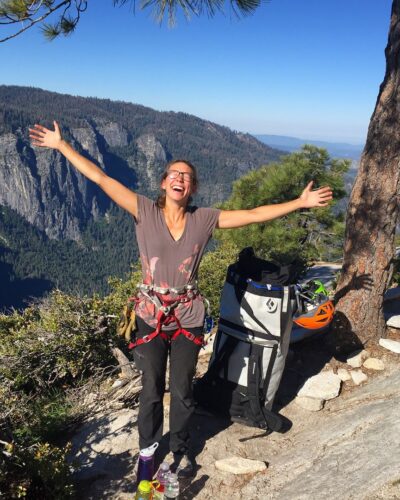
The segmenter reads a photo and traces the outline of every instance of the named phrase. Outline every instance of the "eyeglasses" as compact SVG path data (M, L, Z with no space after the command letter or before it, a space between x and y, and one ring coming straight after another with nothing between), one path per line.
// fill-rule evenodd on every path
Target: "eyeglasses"
M189 172L184 172L176 170L169 170L167 176L172 180L177 179L181 174L183 181L189 182L192 181L193 177L193 174Z

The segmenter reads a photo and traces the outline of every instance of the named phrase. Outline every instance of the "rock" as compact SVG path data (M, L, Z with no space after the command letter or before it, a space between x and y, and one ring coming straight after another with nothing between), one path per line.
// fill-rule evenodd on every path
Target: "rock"
M257 460L246 459L241 457L233 456L228 458L215 461L215 467L219 470L232 473L237 475L242 474L246 474L260 472L264 471L267 467L265 463L261 461Z
M329 400L337 397L340 391L341 384L341 380L339 376L333 373L333 371L326 371L318 374L308 379L298 393L298 396L303 397L308 397L318 399Z
M103 137L109 146L114 147L123 147L128 145L128 134L126 130L119 124L115 122L108 122L98 127L98 131Z
M152 190L157 191L159 187L159 164L165 164L167 159L167 155L165 150L154 134L148 133L140 136L136 141L137 148L145 156L144 166L142 167L142 171L147 177L148 184Z
M400 315L393 315L386 321L387 326L394 328L400 329Z
M258 474L244 485L236 495L233 489L231 495L204 495L204 489L198 499L219 499L228 497L232 500L246 499L275 500L350 500L391 500L400 499L400 456L399 449L400 421L399 417L400 397L400 364L396 364L394 372L388 370L387 377L373 377L367 383L330 402L331 413L326 411L309 414L308 420L302 415L294 419L294 426L288 433L277 435L280 439L273 443L274 433L267 437L264 443L259 444L260 455L256 458L266 460L268 456L272 462L267 474ZM265 439L261 438L246 442L254 444ZM207 481L205 488L209 487L211 481ZM289 405L295 410L297 405ZM213 477L214 485L217 478ZM203 467L202 474L206 473Z
M382 360L375 358L368 358L363 364L363 365L366 369L377 370L384 370L385 368L385 366Z
M301 396L297 396L294 401L299 406L309 411L319 411L323 408L324 404L324 400L322 399L318 399L310 397Z
M360 350L362 351L357 351L352 354L347 358L346 363L353 367L354 368L359 368L361 367L363 362L368 356L368 352L364 350Z
M367 375L362 372L362 370L355 370L350 372L353 382L357 385L359 385L364 382L368 379Z
M72 439L72 448L68 458L72 461L76 459L79 465L75 473L75 478L79 481L97 482L98 491L90 498L102 498L100 493L105 491L104 483L115 481L117 478L121 478L121 472L122 462L124 466L124 475L128 476L134 465L134 456L139 452L137 429L132 423L137 421L137 410L125 408L108 414L95 415L84 422ZM134 484L130 479L128 483L133 496Z
M339 368L337 372L337 374L341 380L341 381L345 382L351 380L351 376L348 370L344 368Z
M389 339L380 339L379 341L379 345L395 353L396 353L400 354L400 342L398 341L393 340Z

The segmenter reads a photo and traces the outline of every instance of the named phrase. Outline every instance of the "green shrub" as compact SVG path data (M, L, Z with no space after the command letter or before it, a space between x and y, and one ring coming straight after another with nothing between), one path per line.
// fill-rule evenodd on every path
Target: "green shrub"
M239 249L251 245L259 256L283 264L296 263L300 273L314 260L335 260L341 256L344 230L343 215L334 209L336 203L345 196L343 174L349 169L349 161L330 159L326 150L307 145L301 151L284 157L281 162L264 166L247 174L234 183L232 196L221 207L228 210L249 209L263 205L287 202L299 196L308 183L313 179L315 188L330 184L334 193L334 200L328 207L294 212L282 218L262 224L252 224L239 229L218 231L216 237L223 241L232 241Z
M65 460L71 446L59 447L41 442L29 445L12 442L0 441L0 495L10 499L21 498L48 500L60 500L74 497L74 488L71 479L71 473L74 467Z
M236 261L238 254L238 249L235 244L229 241L224 241L216 250L208 252L203 258L199 270L199 287L202 294L210 303L211 313L215 320L219 316L219 307L221 291L226 277L227 267Z
M0 497L11 498L63 499L73 496L70 466L65 459L69 448L64 445L65 428L76 415L76 410L67 396L68 389L78 388L102 367L114 366L116 362L110 351L110 345L117 341L113 332L113 326L120 308L131 293L132 278L125 282L114 280L112 293L104 299L97 297L77 297L55 290L42 303L33 305L22 312L15 311L9 315L0 315Z

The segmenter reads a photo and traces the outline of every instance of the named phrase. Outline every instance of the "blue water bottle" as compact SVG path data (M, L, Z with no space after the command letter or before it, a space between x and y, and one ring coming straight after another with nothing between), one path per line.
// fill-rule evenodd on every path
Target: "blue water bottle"
M138 463L137 482L138 484L143 480L151 481L153 479L154 471L154 453L160 443L155 443L147 448L140 450L139 460Z

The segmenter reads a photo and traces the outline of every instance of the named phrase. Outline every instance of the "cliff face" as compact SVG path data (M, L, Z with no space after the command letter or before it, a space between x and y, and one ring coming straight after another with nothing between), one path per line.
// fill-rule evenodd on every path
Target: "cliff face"
M99 212L97 200L93 188L84 178L69 167L61 156L50 150L33 149L29 146L21 133L0 135L0 204L8 206L16 211L32 224L43 231L51 238L79 239L81 224L91 216L96 217ZM87 151L98 160L102 158L95 142L87 143ZM83 135L89 136L89 130L85 130Z
M13 209L52 239L65 239L80 240L80 228L91 218L95 219L104 214L109 204L97 187L87 180L68 164L63 157L54 151L31 147L27 141L26 135L19 131L15 133L7 133L0 136L0 205L5 205ZM135 172L139 172L138 183L144 191L156 192L158 188L159 171L167 161L167 155L161 143L151 134L144 134L134 141L133 147L137 153L126 157L126 169L132 169L131 179L124 179L131 187L135 187ZM93 160L102 168L106 170L104 153L107 148L126 148L128 144L128 132L116 123L111 122L98 127L89 124L85 127L70 129L73 146ZM113 164L107 166L109 173L113 176Z
M82 153L94 161L111 175L130 187L154 197L158 191L159 179L167 161L173 158L187 158L200 167L200 190L195 202L202 204L212 204L222 200L229 195L233 181L247 171L278 158L280 153L262 144L249 135L235 132L207 121L182 113L161 113L139 105L89 98L72 97L31 88L0 86L0 204L11 208L53 239L70 239L79 241L82 227L89 221L101 217L108 210L110 203L97 187L83 178L56 152L31 147L28 140L28 127L38 121L50 127L54 118L61 124L64 136Z

